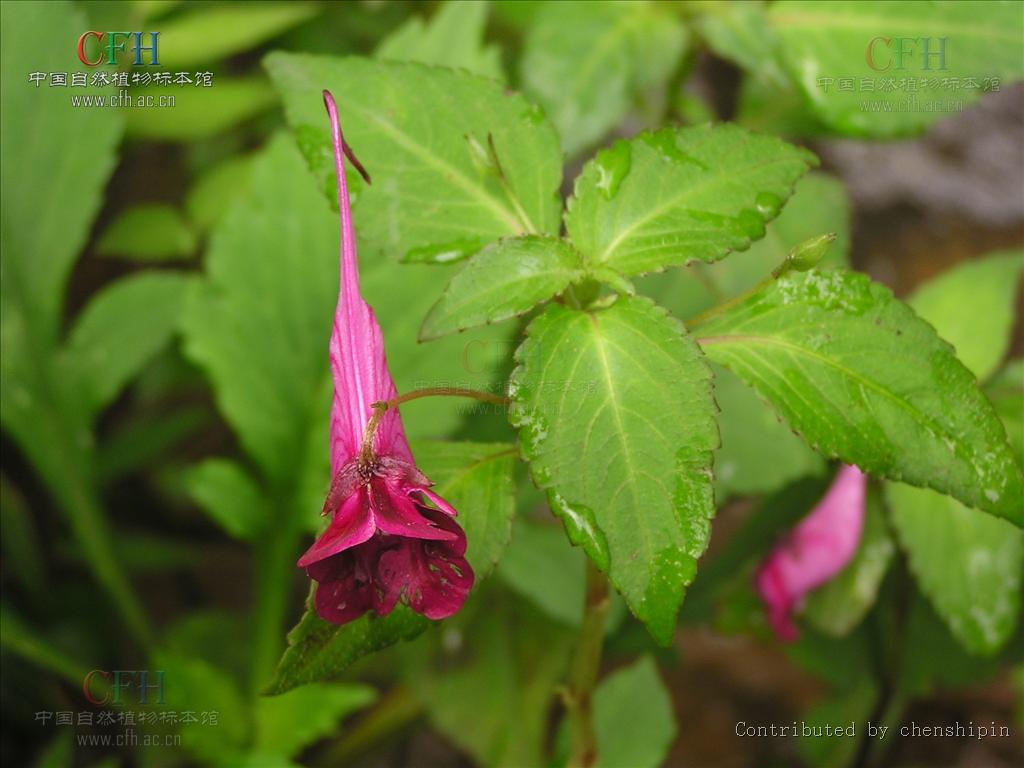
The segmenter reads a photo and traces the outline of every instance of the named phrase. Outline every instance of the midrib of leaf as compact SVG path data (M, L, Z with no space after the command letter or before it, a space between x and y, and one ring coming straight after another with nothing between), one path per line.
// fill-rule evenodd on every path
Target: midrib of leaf
M627 470L627 479L615 490L615 497L625 487L629 489L633 502L629 509L636 509L638 500L634 489L627 480L636 476L633 463L631 459L626 431L622 422L619 403L616 397L616 392L597 318L592 314L588 313L587 317L592 325L594 332L594 339L599 356L608 394L608 398L606 402L610 404L615 420L624 464ZM642 533L646 552L652 552L650 533L642 524L635 527ZM586 433L585 446L589 441L589 435L598 417L596 412ZM613 566L609 561L609 572Z
M620 243L649 221L661 215L667 210L687 202L695 193L704 191L731 179L725 172L706 179L695 184L676 197L671 198L651 209L618 234L598 257L597 263L605 263L609 255L613 253ZM747 172L757 169L762 169L779 164L798 161L794 156L785 158L776 158L749 166L745 166L743 170Z
M1019 35L997 33L990 27L981 27L974 25L946 25L920 19L888 16L884 17L849 16L843 15L786 12L775 15L772 20L772 26L786 26L791 28L812 27L818 29L829 28L874 31L882 29L892 32L902 29L908 30L918 35L923 31L952 34L985 39L1019 42Z
M397 143L419 158L475 197L497 214L500 219L511 227L511 234L519 234L521 224L530 232L535 231L531 221L520 222L514 212L508 210L485 189L474 183L457 168L443 161L436 155L426 150L422 146L392 123L361 105L353 104L349 107L356 110L375 123Z
M742 346L744 343L757 344L782 348L793 354L805 356L816 360L824 366L833 368L861 384L879 393L914 417L917 422L932 426L935 432L950 438L959 448L963 445L958 436L937 425L930 417L896 394L831 358L819 354L809 349L778 338L756 335L717 335L706 337L697 337L697 342L702 345L727 344L734 343ZM759 356L766 366L778 374L782 373L771 362Z

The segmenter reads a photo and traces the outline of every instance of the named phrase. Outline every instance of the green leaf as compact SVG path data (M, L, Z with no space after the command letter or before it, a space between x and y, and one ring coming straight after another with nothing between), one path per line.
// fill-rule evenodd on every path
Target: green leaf
M25 355L45 355L39 344L53 344L60 328L64 286L72 264L84 244L94 217L102 203L102 191L115 164L122 123L113 109L75 109L62 88L35 87L27 81L28 71L71 71L80 67L73 45L64 41L76 39L88 25L83 15L69 2L3 4L2 89L3 104L0 149L4 171L0 188L4 223L0 245L3 261L4 361L23 352L8 321L8 313L17 313L33 336ZM5 374L5 390L13 389Z
M63 361L72 373L85 411L90 414L96 414L115 397L118 393L171 338L177 329L190 279L182 274L154 272L142 273L121 279L95 295L76 320L63 353Z
M563 678L574 636L565 628L548 621L531 607L490 585L486 586L481 600L444 624L442 631L432 633L430 647L410 648L411 663L404 674L434 727L482 765L510 768L544 765L543 754L544 741L558 682Z
M711 265L693 264L690 269L699 270L704 280L714 287L720 299L730 298L751 289L767 276L786 259L791 249L813 237L834 232L837 236L819 265L820 269L848 267L850 217L848 200L843 184L837 179L822 173L810 173L798 182L793 195L777 218L767 226L764 238L753 243L748 250L731 254L726 258Z
M898 666L898 689L913 697L929 695L940 689L953 689L984 682L996 676L1006 669L1005 660L999 657L970 655L951 633L948 626L934 611L923 595L914 590L911 595L902 650Z
M66 524L97 578L121 609L121 614L137 639L148 641L147 625L129 582L116 560L103 510L96 497L92 475L90 413L74 378L66 375L57 347L63 316L65 285L73 263L85 242L102 200L102 191L116 161L115 151L122 125L114 110L75 109L62 88L34 87L27 82L26 61L37 72L72 72L80 66L71 42L88 29L85 17L70 3L56 2L41 4L0 4L0 167L0 343L0 420L45 482L66 515Z
M801 715L801 722L815 729L831 725L833 729L847 727L851 723L857 724L855 730L865 727L867 722L875 715L879 700L879 685L870 675L865 675L859 683L837 695L827 696ZM863 742L869 736L859 733L853 738L841 736L818 738L800 738L797 742L798 749L806 764L821 768L846 768L854 764Z
M712 264L692 263L685 269L672 269L643 276L637 281L640 292L653 298L679 318L691 318L719 303L752 288L769 275L787 256L790 249L811 237L829 232L837 233L837 237L822 263L821 268L847 266L849 245L849 205L842 183L824 174L812 172L798 182L793 196L787 203L779 217L767 225L765 237L753 243L747 251L731 253L727 258Z
M660 90L665 86L680 60L686 44L686 32L680 21L654 3L578 2L557 2L543 5L528 29L521 64L521 76L525 91L540 103L558 128L566 154L572 156L594 143L622 121L636 96L647 90Z
M467 558L474 569L477 584L491 572L509 543L511 532L511 523L515 510L515 489L513 478L516 461L515 448L511 444L428 441L415 441L413 447L418 466L435 484L433 490L448 501L459 513L457 520L466 533L468 543Z
M582 169L564 219L569 235L588 263L607 265L624 274L638 274L698 260L712 263L732 250L742 250L765 234L765 223L777 216L797 181L817 160L811 153L768 136L751 134L731 124L674 129L666 128L628 141L622 140L600 153Z
M263 493L257 484L240 465L230 460L214 458L190 467L183 478L186 491L229 535L242 540L254 540L265 530L271 521L271 511Z
M449 0L438 9L429 22L425 23L419 16L413 16L381 42L374 53L377 58L401 61L412 61L468 70L473 73L501 81L505 79L501 64L501 53L497 47L483 44L484 33L488 12L488 3L466 0Z
M568 626L580 626L584 601L584 555L577 549L568 546L563 532L554 526L527 521L520 517L514 522L512 540L497 571L498 575L506 585L541 609L549 617Z
M774 405L795 430L824 455L858 465L867 473L948 492L968 504L1024 524L1019 501L1024 491L1024 481L1007 444L1004 429L971 375L934 331L886 289L860 274L838 271L790 273L692 328L708 357L734 371Z
M1022 575L1024 571L1024 533L1006 522L965 507L954 499L931 491L890 483L886 489L893 524L921 589L928 597L959 642L973 654L990 655L1006 642L1012 633L1019 617Z
M968 105L982 94L986 78L996 77L1004 83L1024 76L1024 20L1016 3L987 2L980 4L956 2L906 3L896 1L882 2L785 1L772 4L768 16L777 38L779 54L791 76L817 114L833 128L851 135L886 137L920 132L945 114L927 105L952 99ZM944 78L975 78L978 85L951 91L942 85ZM926 82L912 92L898 85L904 77ZM854 87L840 89L838 79L849 78ZM875 87L868 92L860 83L865 77ZM941 39L946 43L944 60L938 54ZM920 105L915 109L904 108L910 99ZM932 57L924 60L925 39ZM895 80L896 87L885 87L885 80ZM898 57L902 39L905 56Z
M497 322L524 314L538 304L561 292L573 282L583 277L579 255L568 242L550 237L528 237L500 241L475 255L451 281L443 294L426 317L420 332L420 339L427 340L477 325Z
M162 103L173 106L139 107L135 101L123 111L127 133L131 138L164 141L188 142L213 137L270 109L277 101L275 94L263 77L239 77L217 76L212 87L150 86L137 89L131 93L133 99L143 98L157 105Z
M996 370L1007 351L1014 323L1016 297L1020 286L1020 276L1024 268L1024 251L1018 250L991 254L978 260L963 263L919 287L908 300L911 307L924 319L933 325L941 337L953 345L959 358L980 380L984 380Z
M177 69L217 61L233 54L248 50L311 18L321 10L315 2L276 2L272 3L237 3L200 7L192 6L187 13L161 22L159 43L160 63L170 69Z
M822 632L836 636L847 635L858 625L876 601L881 584L895 551L895 546L886 524L880 496L872 486L869 492L860 544L854 557L841 572L825 584L809 593L802 615Z
M705 549L713 510L711 464L718 441L709 370L681 324L647 299L621 298L609 308L588 313L553 304L530 325L526 340L515 355L519 365L510 382L511 420L520 430L520 446L538 486L547 490L551 507L564 521L569 538L583 549L610 578L633 612L661 644L670 642L684 587L694 578L696 560Z
M854 693L877 674L877 664L871 636L866 627L862 627L843 637L835 637L817 632L812 628L806 627L797 642L784 645L783 649L787 657L816 677L823 681L834 694L845 695Z
M563 528L548 517L545 522L528 520L521 516L514 521L512 541L503 556L497 572L503 583L542 611L550 618L568 627L578 627L582 620L585 586L585 553L567 543ZM612 593L605 628L606 635L612 635L625 617L627 607L617 594Z
M156 261L183 258L193 255L196 249L197 239L195 234L177 209L172 206L163 204L143 204L126 209L108 226L97 243L97 254L107 256L122 256L143 261Z
M355 225L363 243L398 258L420 252L470 254L499 237L536 233L557 234L560 205L561 158L554 129L533 106L498 83L463 72L415 64L273 53L265 62L285 102L287 116L302 150L329 198L334 198L334 169L321 91L329 88L339 102L345 136L375 180L375 184L351 183L355 196ZM468 137L481 146L492 142L503 174L480 168Z
M719 56L733 62L751 74L772 84L785 85L788 81L777 59L777 42L768 21L766 3L748 1L722 3L710 8L696 20L699 30L711 49Z
M250 618L241 613L229 613L208 607L187 613L164 628L161 636L162 650L179 657L198 657L230 675L235 681L245 681L251 659L249 654L252 629Z
M818 119L792 85L777 85L755 76L744 76L740 86L734 121L748 130L788 137L803 137L810 138L835 135L835 131L831 130Z
M339 721L347 715L372 703L377 697L376 689L363 685L335 685L313 684L273 697L261 697L256 701L254 718L255 732L254 751L260 755L278 755L288 758L295 757L303 748L332 733Z
M141 409L123 421L119 419L115 428L105 435L97 450L95 465L96 476L100 485L104 486L133 472L144 472L145 468L162 465L168 458L173 449L212 425L214 418L213 409L203 404L196 404L167 409L158 406L160 413L155 413L148 409ZM134 388L134 396L138 399L140 394L138 383Z
M989 381L985 391L1004 424L1010 443L1014 450L1018 464L1024 468L1024 360L1019 359L1009 362L1003 370Z
M252 158L248 156L237 156L224 161L207 171L192 184L185 199L185 209L191 223L201 234L213 227L235 199L247 190L251 174Z
M618 670L602 680L594 694L594 725L597 736L598 757L595 766L609 768L629 765L633 768L656 768L663 765L677 732L671 699L652 658L646 655L630 666Z
M385 617L377 616L371 612L348 624L336 625L323 621L313 609L308 609L300 621L288 634L288 645L273 679L264 692L269 695L279 695L302 685L334 679L358 659L401 641L415 638L427 628L430 621L403 605L399 605Z
M801 477L823 473L825 465L823 459L785 425L759 395L728 369L714 366L715 395L720 411L718 423L721 434L721 446L715 457L715 493L719 504L732 496L753 495L772 492Z
M658 296L671 295L669 307L685 317L695 315L707 305L680 306L687 294L701 295L705 291L720 301L752 289L786 259L791 249L811 237L832 231L838 235L822 263L822 268L846 265L849 246L849 206L842 183L826 174L812 173L800 180L780 216L767 226L764 238L752 244L750 248L710 265L695 263L687 268L645 278L660 283L655 290ZM787 427L761 398L729 371L717 367L715 371L715 396L721 412L718 419L723 443L715 458L716 499L719 503L733 495L747 495L772 492L800 476L822 473L824 466L822 459Z
M39 533L36 529L35 518L25 497L6 475L0 474L0 527L4 533L0 540L0 547L6 571L10 576L32 599L42 599L47 580Z
M163 672L163 693L166 705L179 711L188 710L195 712L214 711L218 712L218 726L200 723L179 723L181 748L196 758L208 762L223 762L238 757L242 752L250 733L249 710L233 680L222 670L202 659L161 652L154 658L154 668Z

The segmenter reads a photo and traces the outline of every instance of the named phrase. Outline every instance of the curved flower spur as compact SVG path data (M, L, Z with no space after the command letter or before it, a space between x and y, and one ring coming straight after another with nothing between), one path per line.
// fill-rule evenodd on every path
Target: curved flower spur
M429 488L432 484L416 467L397 408L376 410L372 404L396 399L397 393L386 362L382 333L372 310L360 294L357 256L343 158L347 157L369 183L370 178L343 139L334 97L326 90L322 93L331 124L341 224L341 271L339 295L329 350L334 389L330 428L332 482L322 513L331 516L330 526L297 562L317 583L315 607L320 617L337 625L351 621L370 610L386 616L400 600L430 619L446 618L460 609L473 585L474 573L465 558L466 536L454 519L455 509Z

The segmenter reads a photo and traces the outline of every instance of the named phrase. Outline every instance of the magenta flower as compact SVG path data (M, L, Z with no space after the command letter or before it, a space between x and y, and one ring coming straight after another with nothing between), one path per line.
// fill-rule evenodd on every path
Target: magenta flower
M431 482L416 468L397 409L391 408L374 420L375 431L367 435L376 402L392 400L398 394L387 367L382 333L372 310L360 295L356 248L342 155L346 156L369 183L369 178L343 138L335 103L329 91L322 93L331 123L341 221L341 274L339 296L329 350L334 389L330 428L332 484L322 513L332 515L330 526L297 562L318 585L314 602L319 616L335 624L350 622L370 610L385 616L401 601L432 620L448 617L460 609L473 585L474 573L465 558L466 536L453 519L456 510L429 489Z
M830 580L845 567L857 551L864 523L867 478L856 466L845 465L840 469L826 494L812 511L779 543L758 568L755 578L756 588L766 606L769 622L778 637L787 642L798 640L799 632L792 617L808 592Z

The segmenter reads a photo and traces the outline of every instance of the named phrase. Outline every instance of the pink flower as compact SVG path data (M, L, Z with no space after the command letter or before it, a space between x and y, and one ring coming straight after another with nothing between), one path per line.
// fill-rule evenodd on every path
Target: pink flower
M766 606L769 622L778 637L787 642L798 640L799 632L792 617L808 592L830 580L845 567L857 551L864 523L867 478L857 467L846 465L840 469L826 494L812 511L780 542L759 567L755 577L756 588Z
M429 489L431 483L415 466L398 410L391 408L381 415L371 438L366 430L374 414L373 403L395 399L397 392L387 367L382 333L372 310L360 295L356 247L344 168L344 154L369 182L369 178L343 138L334 99L327 90L323 97L330 118L341 216L341 268L340 291L329 350L334 386L330 428L332 484L322 511L332 516L330 526L297 562L318 584L314 603L320 617L337 624L350 622L370 610L385 616L401 601L432 620L448 617L460 609L473 585L474 573L465 558L466 536L452 518L457 514L450 504Z

